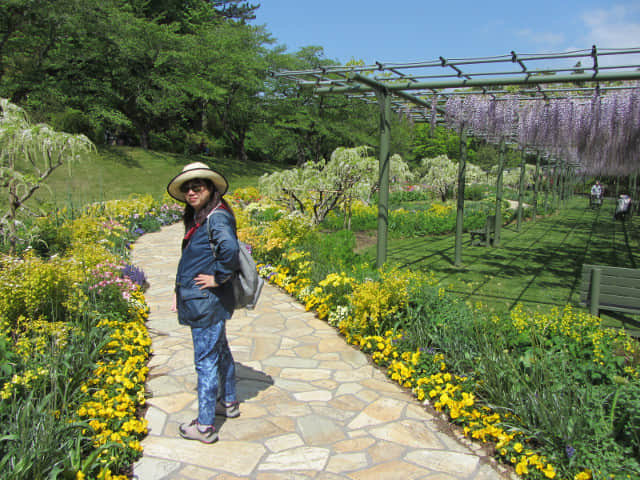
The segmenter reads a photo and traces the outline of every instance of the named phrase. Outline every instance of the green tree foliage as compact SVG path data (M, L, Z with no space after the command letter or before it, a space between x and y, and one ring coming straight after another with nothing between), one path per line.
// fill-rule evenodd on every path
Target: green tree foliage
M494 144L483 141L476 142L476 152L474 158L474 163L486 171L490 171L498 165L499 161L499 146ZM505 165L507 168L512 167L514 168L520 166L521 156L519 151L507 145L505 153Z
M116 141L156 149L186 152L204 141L214 154L297 164L328 157L338 146L379 145L378 106L342 95L318 96L280 79L269 77L268 70L314 68L335 63L324 58L321 47L306 47L294 55L284 54L263 26L250 25L258 5L236 0L58 0L54 3L44 0L13 0L0 3L0 95L25 108L35 120L48 123L55 129L85 134L97 144ZM410 126L405 120L393 117L392 151L407 156Z
M271 151L276 161L288 161L299 166L308 161L318 162L323 158L328 158L333 151L340 146L375 145L379 143L377 135L377 108L355 99L351 99L343 95L318 96L310 89L305 89L286 79L276 77L268 79L265 85L264 104L262 122L254 127L251 138L256 150ZM291 55L278 55L272 58L271 68L275 71L280 70L298 70L315 69L335 65L336 62L326 59L322 47L308 46Z
M453 131L437 125L434 129L428 124L417 124L414 130L413 147L413 152L417 158L434 158L445 154L449 159L458 160L460 153L460 136Z

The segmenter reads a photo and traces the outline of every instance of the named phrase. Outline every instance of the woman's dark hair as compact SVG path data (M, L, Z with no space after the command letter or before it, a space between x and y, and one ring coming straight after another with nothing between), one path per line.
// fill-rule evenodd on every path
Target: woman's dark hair
M211 180L207 179L196 179L203 182L207 188L211 193L209 200L197 214L195 213L195 209L187 203L186 203L183 215L183 222L185 226L185 231L187 231L197 223L201 225L205 222L207 217L212 210L221 203L235 216L229 204L220 194Z

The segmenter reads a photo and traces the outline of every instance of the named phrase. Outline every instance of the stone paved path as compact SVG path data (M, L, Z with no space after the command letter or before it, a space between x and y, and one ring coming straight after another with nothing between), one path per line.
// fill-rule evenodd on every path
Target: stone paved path
M215 419L221 438L213 446L181 439L177 432L178 425L197 417L196 377L189 329L178 325L175 313L170 312L174 276L178 260L182 226L177 224L143 236L135 244L132 255L134 263L145 271L150 284L146 295L151 311L148 323L154 350L147 387L151 395L148 404L149 433L143 442L144 455L134 466L134 478L142 480L227 480L245 478L260 480L343 479L358 480L375 479L484 480L508 478L507 473L477 446L438 429L439 423L404 389L392 382L359 351L346 343L336 330L310 313L290 297L271 285L265 286L258 308L253 311L239 310L228 323L228 337L237 366L237 379L241 416L235 419Z

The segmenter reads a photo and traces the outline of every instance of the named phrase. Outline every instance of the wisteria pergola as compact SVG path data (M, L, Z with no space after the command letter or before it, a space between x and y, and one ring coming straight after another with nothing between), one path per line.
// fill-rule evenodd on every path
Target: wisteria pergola
M377 62L373 65L333 66L309 70L272 72L273 76L291 80L319 94L342 94L378 103L380 112L379 185L377 263L379 267L386 261L388 218L390 121L392 110L405 115L416 122L443 123L460 131L463 154L459 166L459 188L464 188L466 132L481 135L502 145L505 141L518 143L523 150L531 149L565 159L584 173L630 174L638 171L640 150L640 48L612 49L598 49L595 45L590 49L559 53L535 54L520 54L513 51L503 56L452 59L440 57L436 60L403 64ZM460 265L464 200L459 190L455 251L456 265Z

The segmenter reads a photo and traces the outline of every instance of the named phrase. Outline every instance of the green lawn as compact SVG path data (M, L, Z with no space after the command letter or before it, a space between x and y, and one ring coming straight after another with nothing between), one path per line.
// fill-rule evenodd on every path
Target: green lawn
M401 240L388 239L388 261L402 267L433 272L440 284L466 300L480 301L496 311L510 309L520 301L527 309L544 309L555 305L561 307L570 302L577 306L579 295L579 279L582 263L603 264L631 268L640 268L640 218L634 217L625 223L613 219L614 199L606 199L600 210L591 210L585 197L575 197L556 215L523 223L519 233L514 223L502 228L500 248L471 246L468 232L463 237L463 265L459 269L454 266L454 235ZM631 328L640 328L640 316L619 315L611 316L601 311L602 318L608 323L619 325L622 320ZM365 253L375 258L375 247Z
M198 155L192 156L150 151L138 148L117 146L101 149L69 167L63 166L56 170L46 182L47 186L40 189L35 195L34 204L61 206L71 205L78 206L92 202L126 198L133 194L150 194L155 198L161 198L169 181L180 172L183 166L194 161L202 161L223 174L230 183L230 190L255 184L256 179L264 173L276 170L277 166L249 161L244 163L234 159L224 159L208 157Z

